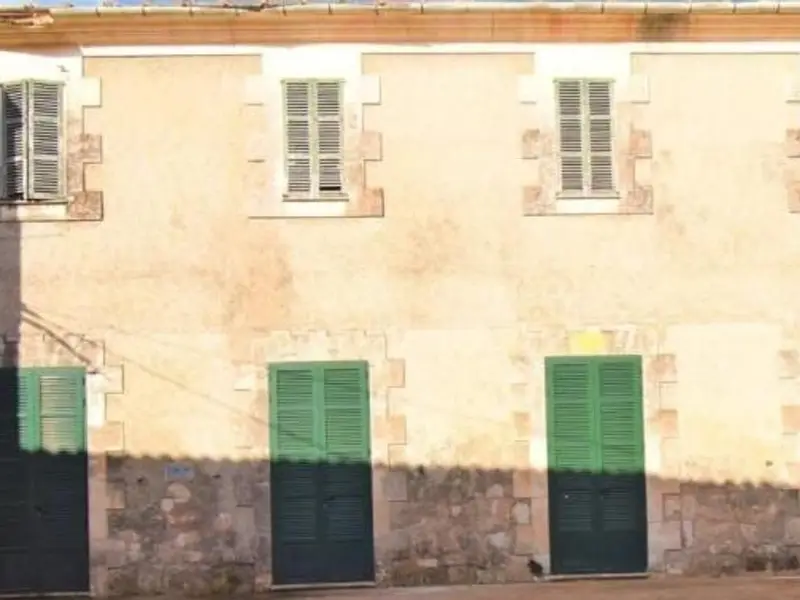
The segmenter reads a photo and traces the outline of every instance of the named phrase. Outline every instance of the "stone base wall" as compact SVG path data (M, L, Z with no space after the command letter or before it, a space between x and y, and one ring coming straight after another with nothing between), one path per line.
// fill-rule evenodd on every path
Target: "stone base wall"
M269 519L268 469L265 461L244 461L182 460L121 457L108 459L108 483L110 495L120 500L108 511L109 539L106 545L106 565L108 569L108 595L175 593L193 595L243 593L253 593L261 565L269 564L269 542L262 534Z
M708 330L705 335L710 338L715 328L727 344L739 358L740 365L733 364L732 357L722 357L721 362L729 365L728 375L734 386L739 380L744 388L749 382L748 371L758 369L759 362L763 362L761 376L754 387L761 393L750 397L744 389L741 394L719 394L729 406L729 415L717 413L710 418L707 435L712 438L717 427L729 427L736 443L722 445L720 454L728 453L730 459L722 461L719 456L711 457L680 436L676 426L672 444L676 453L681 452L676 478L677 490L664 496L664 521L680 531L680 547L666 551L664 569L673 574L716 575L749 572L797 570L800 566L800 468L800 424L796 417L800 403L800 333L794 325L782 328L756 325L720 326ZM679 395L680 383L662 386L661 403L673 409L691 404L689 394ZM679 333L672 337L678 358L691 363L691 348ZM702 415L697 410L687 418L687 427L697 427ZM738 412L740 421L734 421Z
M526 526L530 524L531 508L529 499L515 499L513 493L513 472L509 470L448 469L419 467L410 472L408 502L392 505L390 525L396 544L384 554L388 572L387 583L394 585L422 585L496 583L531 579L526 564L531 555Z
M665 566L668 573L692 575L728 575L746 572L780 572L800 569L800 506L797 489L762 486L723 485L682 483L679 494L670 502L673 508L667 519L681 527L681 549L668 551Z
M270 567L270 548L264 525L268 520L268 467L266 463L171 462L165 459L110 459L108 479L113 495L125 494L125 506L109 507L110 540L106 546L107 592L112 595L171 592L195 595L251 592L265 587L262 582ZM390 531L379 538L383 585L432 585L517 582L531 579L526 563L530 557L541 559L532 534L531 520L547 521L547 514L532 515L530 499L514 498L513 470L440 469L419 467L408 471L408 501L389 503ZM800 505L797 490L761 487L719 486L687 483L679 485L679 494L665 496L665 523L675 523L679 533L679 546L664 551L664 564L651 569L677 575L729 575L748 572L796 570L800 565ZM170 482L165 474L173 472L181 479ZM651 545L659 543L659 538L651 535Z

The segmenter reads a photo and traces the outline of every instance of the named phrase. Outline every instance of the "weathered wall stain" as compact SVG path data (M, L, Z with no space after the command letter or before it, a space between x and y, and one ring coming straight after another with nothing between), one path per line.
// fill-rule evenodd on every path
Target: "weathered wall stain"
M407 239L398 246L404 250L392 254L389 259L396 263L394 267L398 275L408 278L411 283L423 285L432 278L437 278L450 271L457 265L459 249L462 245L456 223L450 218L438 216L413 220L406 225Z
M677 39L684 35L691 23L691 15L680 13L655 13L653 14L646 14L639 18L636 28L636 39L642 41L668 41Z

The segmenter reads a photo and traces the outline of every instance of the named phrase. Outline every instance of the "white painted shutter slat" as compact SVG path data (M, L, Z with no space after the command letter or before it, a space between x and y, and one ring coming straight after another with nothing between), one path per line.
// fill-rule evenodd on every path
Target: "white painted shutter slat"
M288 181L287 190L291 194L310 194L312 189L311 117L311 87L308 82L296 81L284 83L284 105L287 158L287 177Z
M24 82L6 83L2 89L3 101L4 145L3 178L4 184L3 197L10 200L23 200L26 192L26 170L28 150L28 137L26 133L26 126L28 118L27 86Z
M339 81L321 81L316 84L317 149L319 181L319 192L323 195L327 193L340 193L343 187L342 182L343 158L342 153L343 139L342 105L342 87Z
M557 86L557 115L559 127L561 185L563 192L582 192L584 188L584 160L581 86L579 81L558 81Z
M61 144L62 85L58 83L33 81L29 83L29 121L31 128L29 135L29 160L28 195L30 199L49 200L60 198L63 194L63 188L61 162Z
M589 139L590 191L597 192L610 192L614 190L613 173L612 146L613 131L612 126L612 110L611 83L606 81L589 81L588 87Z

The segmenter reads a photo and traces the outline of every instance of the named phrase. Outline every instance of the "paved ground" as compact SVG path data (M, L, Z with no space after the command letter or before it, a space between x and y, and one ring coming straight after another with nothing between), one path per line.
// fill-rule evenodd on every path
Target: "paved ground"
M349 590L334 590L307 592L281 592L272 596L294 600L330 598L334 600L587 600L777 600L800 599L800 577L728 577L713 579L655 578L644 580L594 580L498 585Z

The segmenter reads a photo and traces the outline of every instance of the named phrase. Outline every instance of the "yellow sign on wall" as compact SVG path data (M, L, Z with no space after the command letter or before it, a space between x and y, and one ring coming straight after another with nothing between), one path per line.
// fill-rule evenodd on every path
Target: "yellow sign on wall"
M585 330L581 331L570 332L569 337L569 346L570 354L591 355L605 354L608 347L608 337L606 333L600 330Z

